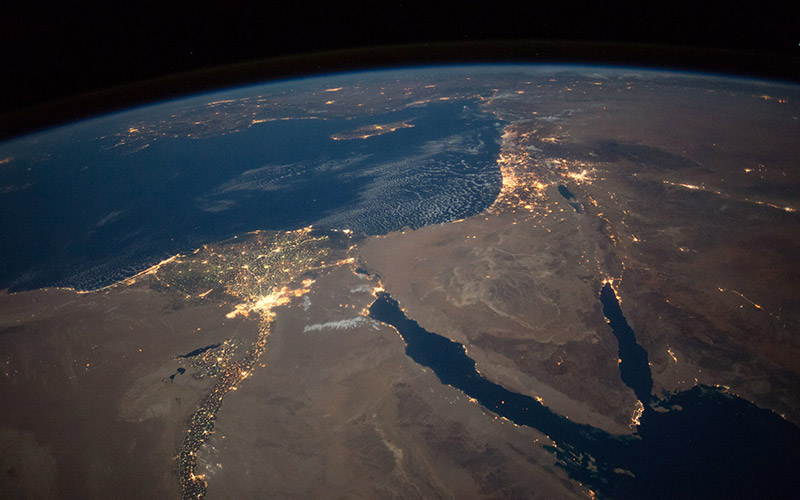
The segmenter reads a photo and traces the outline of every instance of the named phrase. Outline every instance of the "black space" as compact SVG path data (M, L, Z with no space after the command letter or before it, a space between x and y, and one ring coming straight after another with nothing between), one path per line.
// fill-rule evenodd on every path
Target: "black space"
M729 0L650 2L607 2L571 0L544 2L495 1L450 3L386 1L360 2L326 2L286 1L190 3L163 1L158 3L91 1L83 2L0 1L0 45L4 50L0 88L0 134L14 133L13 127L29 128L49 117L56 121L153 98L174 96L185 90L200 90L224 83L329 70L402 63L483 60L563 60L627 62L750 74L800 81L800 22L792 1L733 2ZM400 44L423 44L403 51L386 50L353 56L322 56L270 64L258 63L224 76L206 74L204 84L170 78L122 97L114 93L45 117L32 118L26 108L134 82L239 63L345 49L382 47ZM641 44L657 44L679 47L674 51L651 50ZM465 47L451 42L469 42ZM29 125L20 116L34 120Z

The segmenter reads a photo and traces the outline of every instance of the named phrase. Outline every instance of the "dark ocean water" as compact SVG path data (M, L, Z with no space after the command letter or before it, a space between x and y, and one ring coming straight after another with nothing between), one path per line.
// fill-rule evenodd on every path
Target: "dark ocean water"
M651 399L653 384L647 352L637 342L634 333L623 314L614 290L610 284L606 283L601 290L600 297L604 314L618 343L618 347L620 374L622 381L633 390L637 397L642 403L647 404Z
M260 123L240 131L201 139L165 136L149 141L148 148L114 147L113 141L98 138L108 133L112 123L102 120L61 129L9 145L1 153L16 159L0 171L0 255L4 256L0 276L0 289L22 290L55 285L91 289L131 275L173 254L256 229L289 230L310 225L351 229L368 234L379 234L402 228L445 222L478 213L494 201L502 181L495 161L499 150L499 125L494 117L480 113L477 103L460 101L428 104L381 115L351 119L299 119ZM404 121L414 126L363 140L332 140L331 135L363 126ZM164 109L156 108L139 118L163 119ZM125 130L124 121L115 117L115 128Z
M622 379L646 404L635 436L615 436L597 428L573 422L553 412L530 396L515 393L486 379L475 370L475 362L468 357L462 345L426 330L405 316L398 303L387 294L381 294L370 308L371 318L394 326L406 342L406 353L416 362L431 369L441 381L462 391L490 411L515 423L537 429L555 441L556 447L552 449L569 475L605 497L625 499L712 499L797 498L794 475L800 466L800 429L773 412L759 408L742 399L703 385L658 399L651 398L652 380L645 350L639 346L610 285L605 285L599 297L613 333L619 341ZM585 367L589 377L591 367Z

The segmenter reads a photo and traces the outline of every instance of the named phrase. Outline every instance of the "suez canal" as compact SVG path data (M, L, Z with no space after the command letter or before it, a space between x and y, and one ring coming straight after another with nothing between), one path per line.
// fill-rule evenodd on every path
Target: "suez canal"
M559 466L570 476L606 498L797 498L794 475L800 468L800 429L771 411L759 408L747 401L711 387L697 386L690 390L657 397L652 395L653 382L646 351L639 344L621 309L615 290L610 283L604 283L598 295L611 332L617 339L622 381L633 390L643 406L636 434L630 435L613 435L592 426L576 423L554 412L530 396L513 392L488 380L478 373L475 361L467 356L463 345L424 329L405 315L400 306L388 293L381 292L370 307L370 318L395 327L406 343L406 354L417 363L431 369L441 382L461 391L491 412L516 424L537 429L555 442L554 452Z

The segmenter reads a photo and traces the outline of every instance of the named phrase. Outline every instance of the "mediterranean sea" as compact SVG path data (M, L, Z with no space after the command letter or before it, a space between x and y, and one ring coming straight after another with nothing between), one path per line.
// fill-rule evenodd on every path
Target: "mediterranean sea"
M348 119L316 116L313 110L300 113L301 117L254 123L236 131L197 137L161 125L165 112L159 106L138 110L128 123L122 114L58 129L3 145L2 156L15 158L14 164L0 169L0 185L5 193L0 199L0 253L5 261L0 271L0 289L21 290L55 286L95 289L132 275L169 256L253 230L290 230L311 225L375 234L451 221L478 213L494 202L502 182L496 159L499 153L500 123L471 100L423 103L386 113ZM334 140L361 127L402 122L403 128L361 139ZM141 126L149 123L150 136L129 139L124 132Z

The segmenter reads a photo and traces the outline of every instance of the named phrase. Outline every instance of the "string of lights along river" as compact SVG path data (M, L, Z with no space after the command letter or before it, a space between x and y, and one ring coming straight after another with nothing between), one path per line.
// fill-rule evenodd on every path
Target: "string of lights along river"
M523 64L403 68L278 81L187 97L55 128L0 144L0 336L3 342L0 431L0 499L8 487L28 497L45 490L85 498L140 488L139 497L164 498L180 486L184 498L269 496L301 498L328 496L400 497L407 487L426 497L495 496L553 492L586 493L550 467L553 456L568 476L603 498L798 498L793 479L800 467L800 288L800 169L800 87L791 84L633 68ZM395 391L412 360L439 376L441 393L458 389L485 408L448 406L435 393L428 402L436 426L455 424L473 447L456 457L448 429L440 447L408 416L361 410L376 401L406 404L412 395ZM503 418L549 436L547 454L532 441L522 454L498 441L492 421ZM262 417L281 390L290 403L301 401L316 409L281 420ZM396 328L405 340L407 359L386 342L367 323L367 315ZM386 456L385 469L373 467L372 442ZM308 481L277 472L286 461ZM474 451L495 448L503 462ZM334 380L353 398L335 397ZM242 422L268 424L251 434ZM373 361L403 361L403 370ZM280 445L260 448L265 434ZM240 458L254 471L241 477ZM354 428L359 411L370 424ZM310 428L334 437L325 444ZM236 407L261 386L258 398ZM169 462L180 478L164 475ZM335 421L349 432L331 433Z

